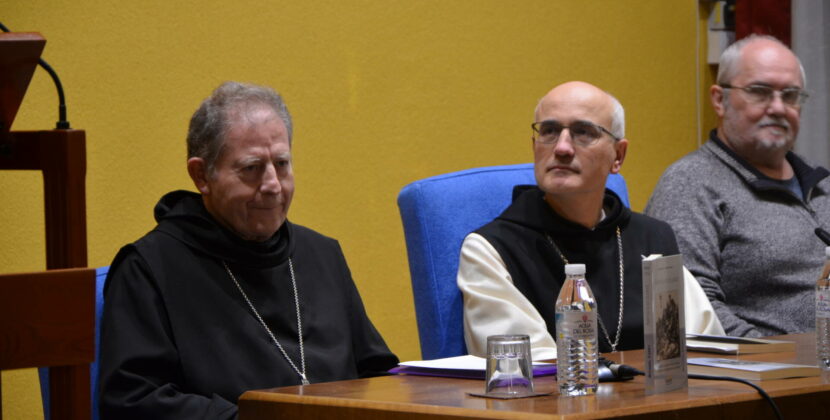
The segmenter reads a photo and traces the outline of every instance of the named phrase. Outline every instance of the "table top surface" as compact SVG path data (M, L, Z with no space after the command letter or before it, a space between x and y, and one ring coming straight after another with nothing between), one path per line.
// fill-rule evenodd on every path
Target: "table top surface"
M484 385L482 380L398 375L287 387L247 392L240 399L241 418L245 419L245 405L256 402L351 407L371 407L375 410L414 413L439 413L446 416L485 418L552 418L550 413L556 413L556 418L592 418L637 415L749 402L764 404L756 391L750 387L740 383L689 379L688 389L653 395L645 395L645 378L641 376L626 382L601 383L596 397L559 398L555 376L534 378L534 382L537 392L551 392L551 396L506 400L488 399L468 395L483 391ZM755 382L776 399L795 396L822 395L822 400L830 400L830 374L817 377L796 378ZM816 365L814 333L776 337L797 342L797 352L770 353L734 356L714 355L708 353L689 352L689 357L719 357ZM644 363L642 349L608 354L609 359L644 370Z

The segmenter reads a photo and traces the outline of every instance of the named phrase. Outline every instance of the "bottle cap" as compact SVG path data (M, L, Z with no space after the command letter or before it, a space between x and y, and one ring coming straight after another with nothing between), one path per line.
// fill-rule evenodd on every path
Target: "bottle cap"
M584 275L586 271L585 264L566 264L565 267L565 274L568 275Z
M830 257L830 246L829 246L825 248L825 253L826 257Z

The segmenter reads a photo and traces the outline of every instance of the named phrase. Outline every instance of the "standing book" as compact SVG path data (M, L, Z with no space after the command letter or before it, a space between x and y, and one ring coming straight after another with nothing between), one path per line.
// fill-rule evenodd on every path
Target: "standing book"
M642 263L643 298L643 311L645 346L646 393L650 395L685 388L688 384L685 339L683 257L679 255L667 256L653 255L644 259Z

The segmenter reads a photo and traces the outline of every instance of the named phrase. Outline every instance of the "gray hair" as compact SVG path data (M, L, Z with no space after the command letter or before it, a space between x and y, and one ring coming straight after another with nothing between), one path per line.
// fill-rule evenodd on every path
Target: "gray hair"
M625 113L624 109L622 105L617 98L610 94L611 93L606 92L612 101L613 110L612 113L612 120L610 130L613 135L618 139L625 138Z
M719 60L719 67L716 81L718 85L730 84L732 79L736 76L742 50L747 45L756 41L765 40L773 42L790 51L789 47L773 36L767 35L752 34L735 42L727 47L722 54ZM807 84L805 71L799 58L793 53L799 66L802 82L802 88L806 88Z
M213 174L216 161L220 155L227 134L230 130L231 125L240 112L252 107L263 106L271 108L282 120L287 130L290 146L293 135L292 121L288 110L280 94L268 87L229 81L223 83L213 91L211 95L203 101L191 118L187 138L187 144L188 158L197 157L204 159L208 174Z

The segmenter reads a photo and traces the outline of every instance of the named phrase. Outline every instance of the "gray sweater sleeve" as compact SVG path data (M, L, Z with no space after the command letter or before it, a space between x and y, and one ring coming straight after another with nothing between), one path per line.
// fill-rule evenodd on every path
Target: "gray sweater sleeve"
M675 232L686 266L698 281L712 304L727 334L735 336L759 337L763 335L756 327L737 316L727 303L721 284L721 249L723 226L729 216L727 212L728 208L720 197L721 192L709 187L708 182L719 182L713 177L712 168L698 167L697 162L691 159L682 161L668 168L661 178L650 199L645 210L646 214L669 223Z

